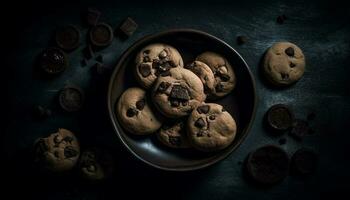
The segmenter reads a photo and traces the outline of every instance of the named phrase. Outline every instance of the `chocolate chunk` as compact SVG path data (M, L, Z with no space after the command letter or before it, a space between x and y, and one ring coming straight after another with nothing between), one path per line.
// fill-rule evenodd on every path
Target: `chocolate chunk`
M292 128L290 132L290 135L294 137L294 138L298 140L302 140L303 137L309 133L309 125L307 121L299 119L296 119L293 124Z
M80 110L82 108L84 100L84 94L81 88L71 85L72 86L67 86L63 89L61 91L59 95L59 102L62 108L67 111L70 112L72 112Z
M247 171L251 179L260 184L266 185L270 185L275 184L281 181L287 176L289 167L289 159L288 155L284 150L277 146L271 145L267 145L257 149L249 154L246 164Z
M206 134L205 133L205 132L201 130L196 134L197 137L201 137Z
M149 56L144 56L143 58L143 62L151 62L151 60Z
M56 151L54 152L54 156L58 158L59 157L59 153L60 152Z
M227 74L219 74L219 76L223 82L226 82L230 80L230 76Z
M177 107L181 104L180 103L177 99L172 99L170 100L171 106L176 107Z
M122 30L120 31L126 35L124 36L126 36L130 37L136 30L138 26L134 20L132 18L128 17L122 24L119 29Z
M279 131L284 131L288 129L292 126L294 119L294 115L290 109L286 105L282 104L277 104L271 107L270 107L266 114L266 117L268 125L273 129Z
M111 43L113 39L113 31L110 25L104 23L100 23L93 27L91 29L89 33L90 42L95 46L100 47L105 47L111 44Z
M69 146L68 146L66 147L65 147L64 151L64 155L67 159L68 158L74 157L78 155L78 151L76 151L73 147Z
M189 96L187 88L180 85L174 85L171 91L170 96L172 98L174 98L182 100L189 100L190 98L190 96Z
M51 74L55 74L59 73L63 71L68 67L68 63L66 54L61 50L57 48L46 48L42 53L40 59L40 65L41 67L46 73Z
M224 90L224 86L220 83L218 83L215 88L216 92L223 92Z
M126 113L126 114L128 117L132 117L138 114L138 111L134 108L129 108Z
M96 10L98 9L92 8L88 8L86 18L86 23L91 26L95 26L98 22L99 18L101 14L100 11Z
M285 49L285 53L289 56L293 57L294 55L294 49L291 47L287 47L289 48Z
M237 39L237 44L240 45L241 45L247 42L248 40L249 39L245 36L238 36Z
M61 141L61 136L60 135L56 135L54 138L54 142L56 143L60 143Z
M151 73L151 69L149 65L147 64L140 64L139 66L139 70L142 76L144 77L148 77Z
M136 102L136 108L139 110L143 110L145 106L145 99L143 99Z
M177 66L175 62L173 60L169 60L168 63L172 68L176 67Z
M146 50L144 50L143 53L144 56L148 55L150 52L150 50L148 49Z
M187 106L188 105L188 101L183 101L180 103L184 106Z
M198 118L200 119L197 119L194 125L199 128L203 128L205 126L205 122L202 118Z
M56 43L60 48L65 50L70 51L78 47L80 42L80 32L78 28L72 25L67 25L69 26L62 27L57 30L55 35L55 39Z
M209 112L210 108L210 106L208 105L202 105L204 106L199 106L197 109L197 110L199 114L207 114Z
M72 143L74 139L72 138L74 137L67 136L63 139L65 142Z
M289 66L292 68L296 66L295 64L291 62Z
M164 50L159 53L159 58L163 58L167 57L167 52Z
M286 15L283 14L283 15L278 16L277 19L277 23L279 24L283 24L286 19L287 19Z
M211 120L215 120L216 119L215 115L210 115L209 118Z
M315 172L317 168L318 161L318 157L316 153L314 151L307 149L303 148L298 150L293 154L291 164L292 172L297 175L301 175L306 176L311 174Z
M167 82L164 82L160 83L160 84L158 88L158 92L165 92L171 84Z
M181 144L181 138L178 136L169 136L169 143L175 146L180 146Z

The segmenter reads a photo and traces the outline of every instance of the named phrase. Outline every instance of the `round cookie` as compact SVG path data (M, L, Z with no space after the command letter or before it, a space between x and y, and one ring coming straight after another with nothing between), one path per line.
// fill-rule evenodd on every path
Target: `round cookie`
M285 86L290 85L294 83L300 79L304 73L305 69L305 58L302 51L299 47L294 44L287 42L277 42L270 47L267 51L264 58L263 69L264 74L269 81L273 84L277 86Z
M79 166L80 175L85 179L92 181L97 181L105 179L111 177L114 171L115 163L115 161L113 157L109 152L100 150L95 148L91 149L89 149L83 152L82 153L80 157Z
M186 133L185 124L183 121L178 121L174 123L164 124L158 132L157 135L158 140L163 144L169 147L174 148L189 148L190 146L187 137Z
M204 63L200 61L195 61L189 64L190 65L185 66L185 68L190 70L198 76L202 82L204 86L204 90L206 95L210 95L213 93L215 93L215 78L213 73L209 66Z
M205 52L196 57L196 61L200 61L204 63L209 66L213 73L215 78L215 91L211 93L208 97L212 99L214 99L225 96L233 90L236 84L236 78L235 74L231 65L226 58L223 57L223 56L213 52Z
M159 117L152 111L146 97L146 93L143 89L134 87L126 90L121 96L118 101L116 109L117 118L123 127L132 134L141 135L149 134L154 132L160 128L162 124Z
M154 82L159 76L163 75L167 75L169 70L176 67L183 67L183 61L181 56L179 52L175 48L171 46L166 44L156 43L157 44L152 44L145 47L138 53L135 60L136 64L136 78L143 87L147 89L151 87Z
M205 100L206 96L203 89L203 85L201 81L194 73L187 69L177 67L179 68L173 68L169 71L169 75L162 77L162 76L158 78L153 88L152 93L152 98L154 103L160 112L166 116L170 118L176 118L184 116L189 115L191 112L197 105Z
M66 129L60 128L57 133L53 133L49 136L45 138L40 138L36 141L34 146L35 160L38 163L44 168L54 172L61 172L69 170L73 168L76 164L78 160L80 153L80 148L78 140L72 132Z
M220 150L225 148L231 144L235 137L237 128L236 123L234 119L221 105L212 103L202 103L192 112L188 119L187 125L188 129L188 136L191 143L195 148L202 151L209 152Z

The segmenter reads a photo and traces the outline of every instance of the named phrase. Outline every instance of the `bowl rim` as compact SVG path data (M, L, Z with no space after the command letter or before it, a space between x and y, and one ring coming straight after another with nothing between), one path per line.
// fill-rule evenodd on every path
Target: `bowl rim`
M256 82L253 74L247 63L239 53L232 47L228 44L222 40L206 32L195 29L185 28L179 28L175 29L167 29L167 30L149 34L144 36L137 40L122 53L117 62L110 77L108 88L107 99L109 117L113 126L114 131L123 145L131 154L146 164L155 168L167 171L191 171L200 169L205 168L225 159L235 150L240 146L247 136L252 127L256 115L258 98L256 88ZM112 88L114 82L114 78L118 72L123 60L133 51L138 48L140 44L164 35L171 34L175 33L192 33L199 34L222 43L225 46L238 56L244 64L247 70L252 83L254 103L253 108L252 115L246 128L242 130L244 133L235 146L221 155L207 163L196 166L189 166L177 168L168 167L164 166L160 166L149 161L145 159L141 156L134 152L133 150L122 137L120 132L114 119L113 102L111 102Z

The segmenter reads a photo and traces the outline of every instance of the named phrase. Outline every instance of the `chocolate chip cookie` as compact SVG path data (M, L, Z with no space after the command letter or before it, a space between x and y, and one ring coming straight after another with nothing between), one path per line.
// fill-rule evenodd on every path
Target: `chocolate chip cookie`
M237 128L236 123L234 119L221 105L213 103L202 103L192 112L188 119L187 125L188 129L188 136L191 143L195 148L202 151L209 152L220 150L225 148L231 144L235 137Z
M176 118L184 116L189 115L191 112L197 105L205 100L206 96L203 89L203 85L200 79L192 72L184 68L176 67L169 70L169 76L160 76L154 85L152 92L152 98L154 103L160 112L166 116L170 118Z
M179 52L175 48L171 46L166 44L157 43L153 44L147 46L140 51L137 55L135 60L136 64L136 78L141 85L145 88L150 88L156 79L160 76L167 75L171 68L179 67L183 67L183 61L181 56Z
M185 66L185 68L190 70L198 76L202 82L204 86L204 90L205 94L209 97L211 94L215 93L215 78L213 73L210 67L204 63L200 61L195 61L189 64L190 65Z
M190 146L187 138L186 131L186 125L184 121L177 121L173 122L165 123L158 132L157 135L158 140L163 144L169 147L174 148L189 148Z
M76 164L78 160L80 153L80 148L78 140L72 132L66 129L60 128L57 133L53 133L49 136L45 138L40 138L36 141L34 146L35 160L38 163L44 168L54 172L61 172L69 170L73 168Z
M273 84L277 86L285 86L290 85L296 82L301 78L304 73L305 69L305 59L304 55L302 51L299 47L294 44L287 42L277 42L270 47L267 51L264 58L263 69L264 74L269 81Z
M85 179L92 181L97 181L105 179L111 177L114 171L115 163L115 161L113 157L109 152L95 148L91 148L91 149L86 150L81 154L79 162L79 167L80 175Z
M216 99L224 96L231 92L234 88L236 84L236 77L233 69L231 65L226 58L223 57L223 56L213 52L205 52L196 57L196 61L200 61L208 65L211 69L214 75L215 79L215 91L211 93L212 94L207 97L211 99Z
M148 101L146 97L146 93L143 89L134 87L126 90L121 96L117 104L116 110L116 114L121 125L128 131L133 134L139 135L143 135L152 133L158 130L161 126L161 122L159 117L152 111Z

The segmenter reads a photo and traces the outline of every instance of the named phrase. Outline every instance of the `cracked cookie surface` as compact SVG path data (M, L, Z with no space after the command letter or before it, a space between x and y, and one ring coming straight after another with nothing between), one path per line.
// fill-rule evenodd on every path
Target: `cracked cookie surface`
M219 54L212 52L207 51L203 53L198 56L197 55L196 61L200 61L204 63L209 66L212 71L214 75L215 81L215 90L211 92L208 96L209 99L216 99L224 96L231 92L235 87L236 83L236 77L233 69L231 65L226 58Z
M277 86L285 86L290 85L296 82L301 78L304 73L305 69L305 59L304 55L302 51L299 47L292 43L286 42L277 42L270 47L267 51L264 58L263 68L264 74L269 81L273 84Z
M185 116L190 114L191 112L197 105L205 100L206 96L204 93L203 85L201 81L194 73L187 69L178 67L170 70L168 76L160 77L157 80L153 88L152 93L152 98L153 102L160 112L167 117L172 118L176 118Z
M35 161L40 164L44 168L54 172L61 172L69 170L73 168L76 164L78 160L80 153L80 148L78 140L72 132L66 129L60 128L57 132L52 134L45 138L41 138L37 139L34 145Z
M187 124L188 131L187 131L190 142L193 147L201 151L209 152L216 151L223 149L230 145L235 138L237 129L235 120L221 105L213 103L202 103L192 112L188 119Z
M169 69L179 67L183 67L183 61L181 56L179 52L173 47L169 45L160 43L155 43L157 44L152 44L145 47L138 53L135 60L136 66L135 75L136 73L136 78L141 85L143 87L147 89L151 87L155 80L160 76L169 74Z
M146 95L146 93L143 89L134 87L126 90L120 97L117 104L116 109L116 114L121 125L128 131L133 134L139 135L143 135L152 133L158 130L161 126L161 118L155 113L152 110Z
M216 87L215 81L216 83L214 75L210 67L204 63L200 61L195 61L184 67L187 69L188 69L194 73L199 77L202 82L204 87L204 91L207 96L209 96L214 93L215 93L215 85Z

